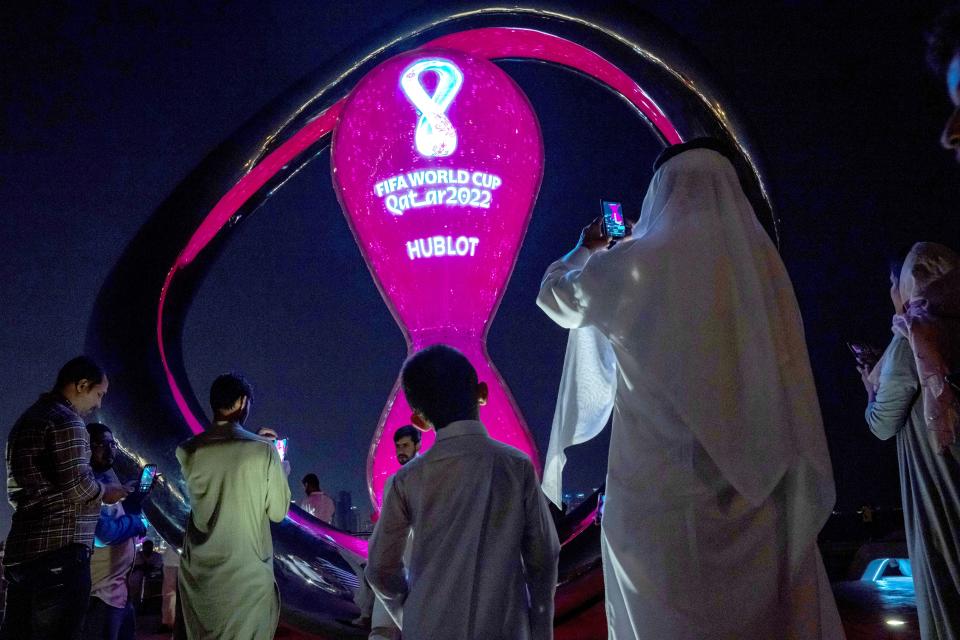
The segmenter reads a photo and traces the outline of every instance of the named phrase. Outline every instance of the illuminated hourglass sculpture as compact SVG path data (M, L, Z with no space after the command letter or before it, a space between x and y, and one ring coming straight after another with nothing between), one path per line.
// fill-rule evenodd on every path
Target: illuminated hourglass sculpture
M524 93L500 68L488 61L454 50L422 49L395 56L366 74L349 97L332 136L332 175L338 198L376 283L406 337L410 354L436 342L448 344L464 352L491 390L488 402L481 410L481 418L492 437L525 451L540 469L535 444L509 391L486 353L486 334L514 266L540 186L543 170L543 147L538 121ZM379 420L368 459L368 481L373 503L379 508L385 482L399 467L394 455L393 432L410 420L411 411L396 384ZM433 443L434 433L425 434L424 448Z

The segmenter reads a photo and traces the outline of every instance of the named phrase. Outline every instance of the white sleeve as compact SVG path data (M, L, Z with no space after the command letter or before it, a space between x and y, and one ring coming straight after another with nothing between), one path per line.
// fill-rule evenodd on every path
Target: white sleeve
M575 328L591 324L587 317L587 311L593 287L587 284L588 278L584 278L584 272L588 262L593 261L591 251L581 246L575 249L549 266L542 281L537 301L538 306L553 320L563 328Z
M410 522L402 492L397 490L393 484L385 491L381 514L369 543L368 563L365 572L366 579L398 627L402 630L402 608L409 589L404 568L403 557L410 528Z

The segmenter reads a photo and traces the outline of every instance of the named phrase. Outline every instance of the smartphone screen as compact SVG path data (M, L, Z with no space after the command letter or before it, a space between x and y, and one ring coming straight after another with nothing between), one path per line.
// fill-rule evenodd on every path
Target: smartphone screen
M138 488L138 492L144 494L150 491L155 480L157 471L157 464L146 464L141 473Z
M287 452L288 446L288 438L278 439L274 441L274 445L282 461L285 460Z
M614 239L622 239L626 234L626 226L623 216L621 203L612 201L601 200L601 205L605 232L608 237Z

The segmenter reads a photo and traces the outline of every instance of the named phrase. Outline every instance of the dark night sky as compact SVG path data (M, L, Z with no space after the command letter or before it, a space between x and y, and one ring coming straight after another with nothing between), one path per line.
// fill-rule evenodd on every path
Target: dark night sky
M0 248L0 360L7 390L0 405L0 424L9 426L38 393L48 388L60 364L82 350L86 326L99 287L128 242L157 206L207 153L272 98L335 54L386 27L419 3L244 2L6 3L1 10L0 200L4 210ZM632 3L676 31L706 62L748 124L765 166L775 208L782 219L782 252L801 302L837 480L840 509L899 501L895 445L872 438L862 421L863 392L842 342L849 339L887 340L889 319L885 255L919 238L960 246L960 218L955 214L960 170L936 142L949 107L941 83L924 70L922 33L943 2L852 2L723 2L666 0ZM202 397L212 377L229 367L244 370L257 386L254 425L278 425L290 434L295 478L314 469L327 490L349 489L362 502L364 464L370 436L404 357L404 342L376 290L335 201L326 153L313 161L240 228L198 292L184 331L184 357L191 381ZM658 146L645 127L620 101L582 78L542 65L505 62L504 67L527 92L541 120L547 155L544 183L525 244L491 333L488 347L545 452L566 336L537 310L533 300L544 268L571 245L601 196L615 196L637 212ZM606 437L572 453L568 486L588 488L603 480ZM0 511L0 535L8 529L9 511Z

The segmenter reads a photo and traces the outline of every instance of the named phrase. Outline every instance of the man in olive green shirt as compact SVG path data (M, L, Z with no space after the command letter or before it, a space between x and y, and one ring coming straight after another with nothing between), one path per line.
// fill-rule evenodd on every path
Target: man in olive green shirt
M209 394L215 422L207 431L184 442L176 451L189 492L191 509L180 566L179 581L185 636L188 640L267 640L273 638L279 619L279 596L274 576L270 521L281 522L286 515L291 495L285 471L277 452L269 441L246 430L242 426L250 412L253 394L250 385L240 376L226 373L215 380Z

